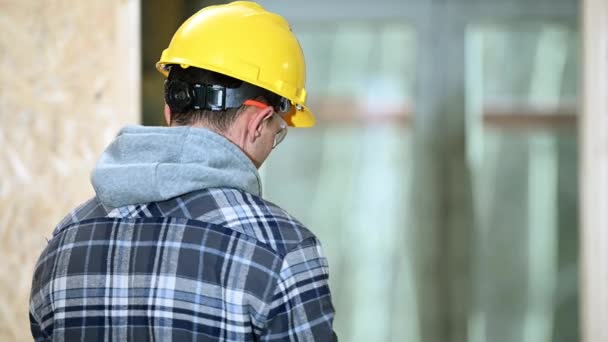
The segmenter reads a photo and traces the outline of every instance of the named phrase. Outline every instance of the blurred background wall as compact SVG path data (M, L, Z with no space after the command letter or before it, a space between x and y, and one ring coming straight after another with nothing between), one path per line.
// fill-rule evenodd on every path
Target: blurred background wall
M580 231L581 249L580 271L581 296L581 335L583 341L608 341L608 266L608 114L608 53L608 2L601 0L585 0L582 13L583 47L581 104L582 104L580 128L580 179L581 227Z
M308 68L309 103L320 121L314 129L291 130L262 171L267 198L286 208L319 235L330 263L331 285L337 312L335 327L342 341L474 342L568 342L579 341L578 116L580 60L579 0L311 0L304 2L262 0L262 5L287 17L304 50ZM162 78L153 65L181 22L201 7L226 2L185 0L165 1L110 1L92 4L58 0L44 3L0 1L0 69L3 75L19 75L0 79L0 144L0 251L5 261L0 271L0 340L28 340L27 299L33 263L55 223L68 209L93 194L87 176L100 151L124 123L162 124Z
M36 1L14 1L0 0L0 195L0 341L31 341L28 318L28 298L34 264L54 226L71 208L92 196L93 192L88 180L90 171L101 151L123 124L140 122L140 73L139 0L82 1L62 0Z

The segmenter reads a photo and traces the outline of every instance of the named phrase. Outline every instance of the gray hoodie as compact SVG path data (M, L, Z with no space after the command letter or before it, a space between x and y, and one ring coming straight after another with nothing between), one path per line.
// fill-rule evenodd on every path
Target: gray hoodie
M108 208L115 208L128 205L162 201L194 191L210 188L233 188L242 190L261 197L261 183L257 169L248 157L234 144L222 136L206 129L191 127L158 127L128 126L123 128L101 156L91 176L91 182L101 203Z

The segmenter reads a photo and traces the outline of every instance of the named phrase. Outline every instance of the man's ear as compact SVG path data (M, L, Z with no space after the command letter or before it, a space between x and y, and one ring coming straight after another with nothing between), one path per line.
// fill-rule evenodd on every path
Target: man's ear
M167 126L171 126L171 111L168 105L166 103L164 106L164 115L167 125Z
M270 106L266 107L268 108L262 109L256 109L254 113L252 114L247 127L248 135L251 142L253 142L262 135L261 133L264 126L264 122L268 117L272 115L274 109Z

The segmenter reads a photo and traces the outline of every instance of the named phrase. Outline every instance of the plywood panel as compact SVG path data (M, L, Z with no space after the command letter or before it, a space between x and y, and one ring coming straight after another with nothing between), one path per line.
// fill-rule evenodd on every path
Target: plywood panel
M121 126L127 123L137 123L139 119L139 0L82 1L64 0L34 1L0 0L0 146L0 313L0 341L31 340L27 315L29 291L33 266L58 220L71 208L91 196L93 192L89 182L89 174L97 157Z

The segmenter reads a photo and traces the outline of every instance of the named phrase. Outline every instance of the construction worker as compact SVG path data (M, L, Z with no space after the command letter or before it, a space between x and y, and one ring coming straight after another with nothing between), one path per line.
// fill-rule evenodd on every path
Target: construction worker
M305 66L302 51L286 20L254 3L239 1L231 4L207 7L192 16L178 29L156 67L166 76L164 116L169 127L130 126L122 129L100 158L90 177L97 196L71 211L55 229L35 268L30 303L31 332L36 340L81 341L336 341L332 326L334 312L328 285L328 265L316 236L281 208L263 199L258 169L287 133L287 126L308 127L314 125L314 117L305 105Z

